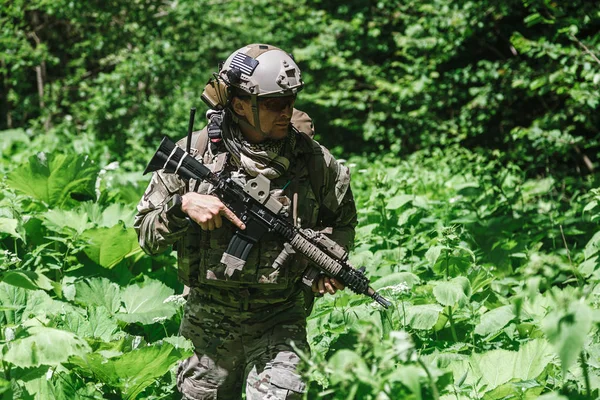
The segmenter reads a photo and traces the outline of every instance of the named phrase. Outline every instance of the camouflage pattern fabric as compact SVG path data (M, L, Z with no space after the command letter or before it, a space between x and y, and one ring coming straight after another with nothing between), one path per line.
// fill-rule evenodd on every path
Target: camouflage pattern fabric
M285 290L295 284L306 267L306 262L299 256L291 258L283 268L276 270L272 268L273 261L281 252L283 245L275 235L267 235L251 251L244 270L232 276L226 276L224 267L219 261L235 230L234 226L227 220L223 221L223 227L214 231L201 231L197 225L191 224L185 219L166 215L168 200L175 194L182 195L191 189L203 194L210 194L212 187L204 182L191 182L187 185L174 175L158 171L153 174L151 182L139 204L134 226L137 231L140 245L148 254L158 254L177 242L179 279L189 286L201 284L234 288L239 284L255 286L268 290L284 290L279 300L286 300ZM350 185L350 175L348 169L336 161L327 150L303 133L297 133L299 137L290 159L293 163L285 174L271 181L271 193L285 202L290 203L296 192L298 200L297 211L302 227L318 229L333 226L332 239L347 248L353 243L356 212ZM219 155L211 153L210 148L205 155L195 155L213 170L217 168ZM227 162L222 173L234 176L242 185L248 177L238 171L236 167ZM256 296L255 301L266 302L278 301L271 292L261 298Z
M239 399L243 390L242 383L246 380L246 400L268 399L300 399L305 386L296 370L299 359L290 343L305 351L309 350L306 340L305 314L301 295L293 302L288 302L273 306L253 308L246 311L214 302L205 292L198 288L192 288L186 307L185 313L188 317L182 323L180 333L194 342L196 354L179 366L177 387L186 399Z
M289 342L294 341L299 348L309 351L305 333L306 306L313 299L310 289L301 283L301 276L309 264L298 255L291 256L281 268L273 268L273 262L284 247L278 237L268 234L251 250L244 268L229 275L220 260L235 230L234 225L224 218L222 227L213 231L202 231L197 225L166 213L168 200L176 194L182 195L190 190L209 195L213 187L203 182L183 182L177 176L159 171L153 174L150 184L139 204L134 226L138 234L140 246L150 254L159 253L176 244L178 256L178 272L181 280L191 288L180 332L194 342L196 354L181 365L178 377L178 388L189 399L241 399L242 382L247 381L246 392L248 399L278 399L293 398L303 391L303 385L295 370L299 360ZM271 191L287 208L295 208L292 199L297 195L296 213L302 227L317 229L332 227L331 237L344 247L350 247L354 239L354 229L357 222L348 169L336 161L327 150L303 132L292 132L297 136L296 145L289 157L291 165L283 175L271 181ZM204 154L191 154L214 170L218 170L243 184L249 177L209 147Z

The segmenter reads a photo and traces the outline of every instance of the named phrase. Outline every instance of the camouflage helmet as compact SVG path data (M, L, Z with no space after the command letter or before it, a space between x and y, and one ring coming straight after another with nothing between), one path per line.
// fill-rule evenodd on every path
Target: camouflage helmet
M252 97L277 97L294 95L303 88L303 83L300 70L291 55L276 47L264 44L252 44L234 51L223 64L218 74L227 84Z

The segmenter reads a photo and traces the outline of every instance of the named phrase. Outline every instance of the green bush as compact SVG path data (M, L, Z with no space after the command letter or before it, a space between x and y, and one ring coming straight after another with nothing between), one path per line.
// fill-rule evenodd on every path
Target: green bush
M192 106L203 107L199 96L212 71L232 50L251 42L270 42L294 53L303 70L307 86L298 103L314 117L320 141L329 146L352 152L367 150L406 154L420 148L457 143L470 147L501 149L505 160L519 163L531 176L556 170L572 173L592 171L598 147L598 86L600 79L599 40L600 12L593 2L580 0L563 4L544 0L464 1L430 0L400 4L385 0L373 4L361 2L279 1L181 1L173 4L156 1L134 2L116 0L106 4L38 1L10 3L3 7L1 40L6 50L0 58L0 129L32 126L69 134L90 133L108 143L110 150L127 160L144 161L146 146L165 134L178 138L185 134L187 110Z
M352 399L593 399L600 394L598 311L600 194L595 171L598 148L598 86L600 82L600 9L591 1L558 3L545 0L376 2L269 1L113 1L106 3L34 0L5 3L0 11L0 137L0 394L5 398L176 398L175 364L190 354L190 344L177 335L182 303L174 258L169 252L152 258L141 253L131 226L135 207L148 181L140 173L161 136L183 137L190 106L202 107L200 95L208 77L232 50L252 42L268 42L294 52L307 84L297 104L314 118L319 141L348 158L359 215L356 245L349 259L356 266L365 266L374 287L395 304L387 311L347 291L318 300L308 323L312 353L303 355L309 398Z

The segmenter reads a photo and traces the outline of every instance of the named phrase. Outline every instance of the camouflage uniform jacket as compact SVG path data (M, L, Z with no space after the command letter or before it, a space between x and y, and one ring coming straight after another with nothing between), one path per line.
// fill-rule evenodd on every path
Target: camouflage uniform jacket
M253 248L242 271L237 271L231 276L225 274L225 267L220 260L235 230L235 226L223 217L223 227L210 231L203 231L195 224L184 218L179 218L166 213L168 200L176 194L182 195L190 189L202 194L210 194L212 187L204 182L184 182L174 175L165 173L161 170L153 174L150 184L139 204L134 226L138 234L140 246L149 254L157 254L175 244L177 249L179 278L190 287L202 287L202 292L215 301L225 305L279 303L292 297L301 287L301 277L308 264L300 255L292 255L280 269L273 268L273 262L285 245L273 234L267 234ZM304 133L292 128L291 133L297 135L296 145L290 156L290 167L283 175L271 181L271 194L277 197L290 211L290 219L294 206L302 227L317 229L332 228L330 237L347 249L352 245L357 221L354 201L350 187L350 175L347 168L334 159L326 149ZM220 155L215 146L209 146L204 155L191 153L206 165L243 183L250 177L230 163L226 155ZM298 198L296 206L290 199ZM177 144L183 145L184 139Z

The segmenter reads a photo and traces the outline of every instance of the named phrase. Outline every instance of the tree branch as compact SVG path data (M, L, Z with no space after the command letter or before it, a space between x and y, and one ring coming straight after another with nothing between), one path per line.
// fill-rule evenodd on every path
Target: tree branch
M574 148L578 154L582 157L584 163L590 172L593 173L594 171L594 166L592 162L586 154L582 153L582 152L578 145L574 145Z
M576 42L577 42L578 45L583 48L583 50L587 53L599 64L600 64L600 59L587 47L572 34L569 34L569 37Z
M39 104L41 109L45 108L44 97L44 79L45 65L45 61L42 61L40 65L36 66L35 67L37 83L37 87L39 99ZM41 41L34 30L27 35L35 41L37 47L41 46Z

